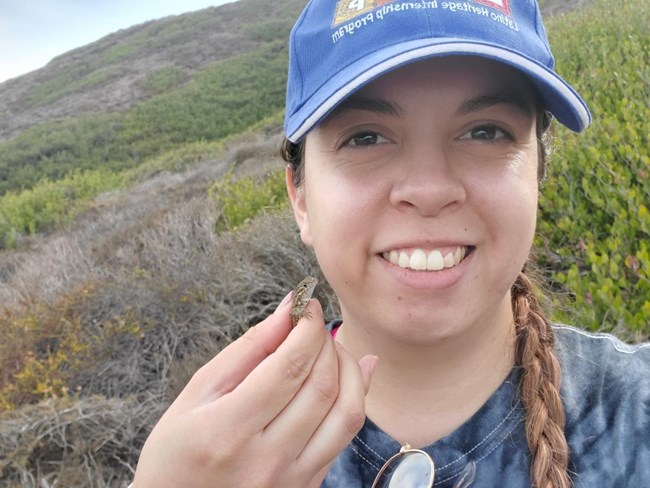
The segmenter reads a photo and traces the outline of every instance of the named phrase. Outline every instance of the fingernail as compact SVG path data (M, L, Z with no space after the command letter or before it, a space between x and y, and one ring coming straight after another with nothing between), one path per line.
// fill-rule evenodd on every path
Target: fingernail
M290 291L277 306L274 313L276 312L285 306L291 301L291 296L292 298L293 291Z
M376 356L370 356L364 366L365 366L366 370L370 378L373 375L378 363L379 358Z
M368 355L363 357L359 362L359 367L360 365L364 385L365 393L366 394L368 393L373 374L376 368L378 360L377 356Z

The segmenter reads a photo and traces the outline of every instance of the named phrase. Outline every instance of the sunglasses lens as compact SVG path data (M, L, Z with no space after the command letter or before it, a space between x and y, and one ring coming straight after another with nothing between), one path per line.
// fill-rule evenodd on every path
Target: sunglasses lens
M426 453L416 450L407 451L389 461L383 468L373 486L377 488L430 488L433 483L433 475L434 467L431 459Z

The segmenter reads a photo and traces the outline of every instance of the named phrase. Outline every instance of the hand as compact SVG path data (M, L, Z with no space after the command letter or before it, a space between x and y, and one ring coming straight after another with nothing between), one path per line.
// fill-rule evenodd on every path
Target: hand
M135 488L196 487L296 487L319 486L333 460L347 445L362 426L365 416L364 399L376 361L376 357L366 356L357 363L330 335L324 327L322 309L316 300L311 300L308 306L311 317L301 319L293 331L289 315L290 301L288 295L274 313L225 349L196 373L150 434L140 455L134 483Z

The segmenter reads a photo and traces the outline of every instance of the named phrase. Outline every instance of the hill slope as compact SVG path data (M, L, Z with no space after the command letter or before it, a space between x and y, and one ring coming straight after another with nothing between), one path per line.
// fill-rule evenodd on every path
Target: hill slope
M275 2L266 2L259 0L242 1L149 22L116 32L95 42L59 56L43 68L0 84L0 140L7 140L29 127L56 119L91 113L121 111L165 91L170 91L184 84L208 65L254 51L261 43L278 39L284 39L298 12L304 4L304 0L279 0Z

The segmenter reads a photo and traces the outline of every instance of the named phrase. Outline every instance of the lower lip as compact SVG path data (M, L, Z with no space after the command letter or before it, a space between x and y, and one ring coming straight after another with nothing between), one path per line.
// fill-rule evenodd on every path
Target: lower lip
M382 255L378 255L378 258L392 275L403 285L413 289L430 290L440 290L452 287L461 280L466 271L466 268L473 258L475 249L471 250L458 265L440 270L436 271L420 271L406 268L402 268L384 259Z

